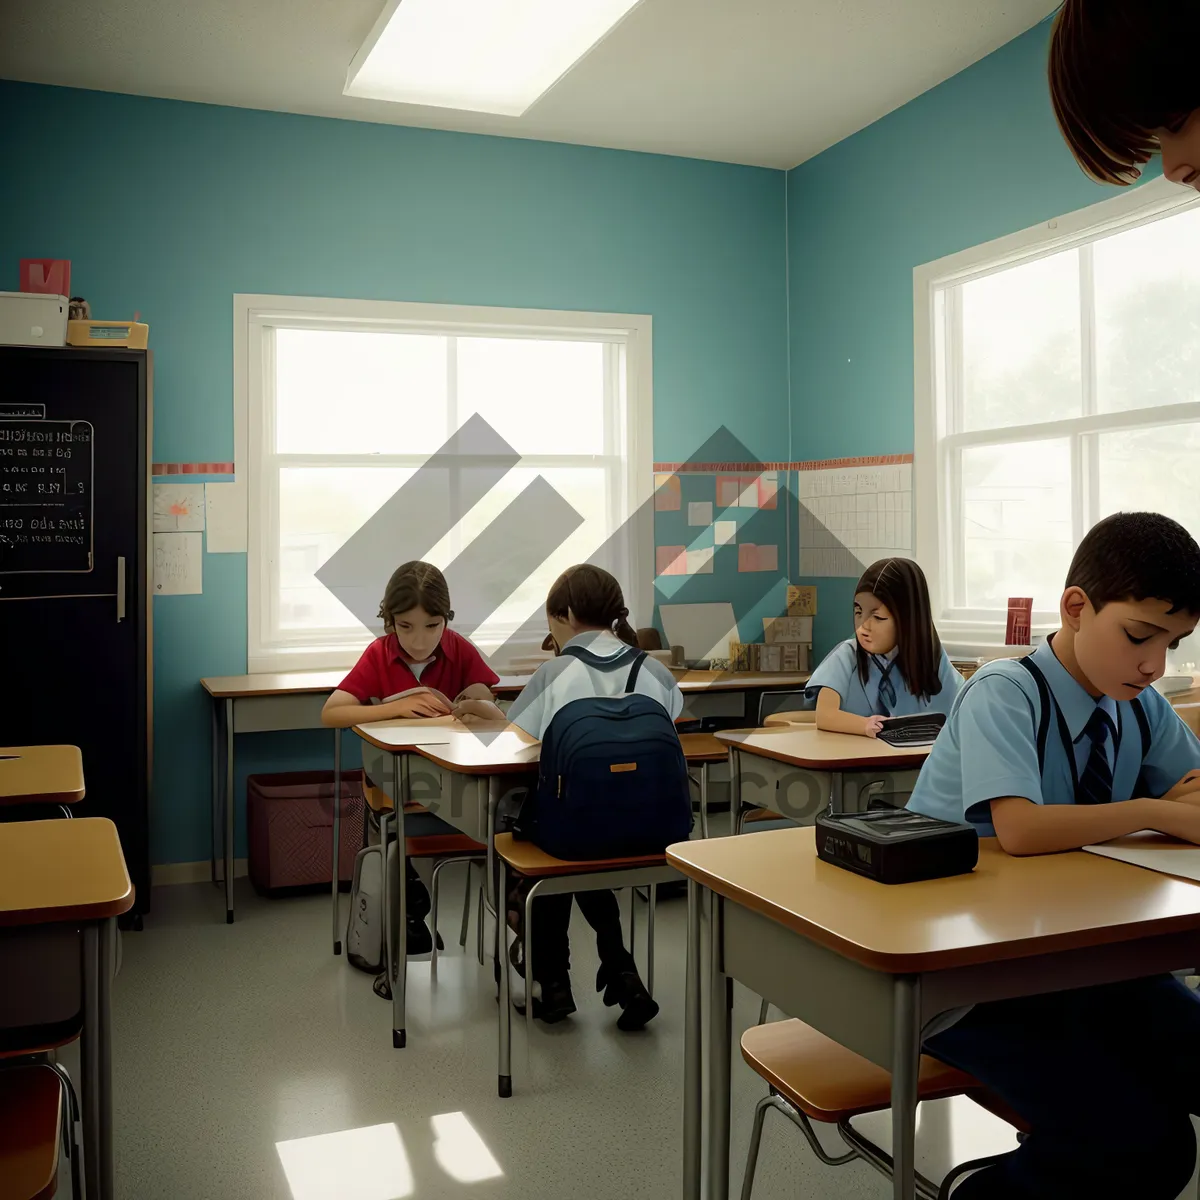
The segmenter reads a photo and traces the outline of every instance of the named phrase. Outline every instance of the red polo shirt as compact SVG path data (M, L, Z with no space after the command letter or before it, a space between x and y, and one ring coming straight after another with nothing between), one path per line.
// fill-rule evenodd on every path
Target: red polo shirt
M401 693L420 686L434 688L453 700L465 689L476 682L492 687L500 678L487 664L475 646L468 640L450 629L445 629L433 656L417 678L406 659L394 633L378 638L366 648L358 662L341 684L340 690L350 693L362 704L381 703Z

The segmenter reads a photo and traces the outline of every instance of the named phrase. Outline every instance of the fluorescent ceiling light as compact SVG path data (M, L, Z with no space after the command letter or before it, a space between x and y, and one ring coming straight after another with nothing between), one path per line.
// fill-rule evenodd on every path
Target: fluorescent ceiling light
M390 0L349 69L344 94L402 103L520 116L640 2L641 0Z

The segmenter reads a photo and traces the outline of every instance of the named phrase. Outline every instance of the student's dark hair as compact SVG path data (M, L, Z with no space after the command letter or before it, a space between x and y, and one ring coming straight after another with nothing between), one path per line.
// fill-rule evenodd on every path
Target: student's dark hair
M1181 524L1159 513L1115 513L1096 524L1082 540L1070 566L1065 586L1082 588L1096 612L1110 602L1153 600L1168 602L1172 612L1183 611L1200 616L1200 545Z
M387 632L394 632L394 617L419 606L432 617L442 617L449 623L453 618L448 588L444 575L435 565L415 559L397 568L388 581L378 614Z
M1200 104L1200 77L1194 60L1200 40L1200 6L1192 0L1066 0L1055 19L1050 45L1049 76L1051 98L1060 129L1082 169L1097 182L1128 186L1139 178L1140 168L1159 149L1155 129L1178 127Z
M565 621L569 610L580 624L609 630L629 645L637 645L636 635L628 621L629 611L625 604L621 588L615 577L605 570L590 564L580 564L568 568L554 582L547 597L546 610L548 615Z
M877 561L865 571L855 588L855 595L869 592L889 610L896 627L897 664L911 695L925 702L941 692L940 672L942 646L933 622L927 581L919 565L911 559L896 557ZM869 676L870 656L855 640L855 649L860 678L865 685Z

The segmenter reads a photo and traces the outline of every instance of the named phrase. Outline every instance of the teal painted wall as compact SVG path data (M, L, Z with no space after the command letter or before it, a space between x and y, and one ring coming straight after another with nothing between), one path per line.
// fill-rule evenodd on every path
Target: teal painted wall
M792 453L794 461L913 451L913 269L917 266L1095 203L1114 193L1085 178L1058 133L1045 79L1049 26L1043 23L963 72L793 171L788 175ZM818 657L851 632L852 580L802 580L819 583L819 611L814 633Z
M20 256L70 258L73 291L89 297L95 316L143 314L155 354L154 458L158 461L232 460L232 295L239 291L653 314L655 350L655 458L682 458L723 422L757 457L776 458L787 413L784 173L674 158L339 121L0 82L0 288L15 288ZM160 863L203 859L208 855L208 714L197 680L203 675L245 672L245 556L205 555L203 596L162 598L155 602L155 766L152 859ZM238 747L239 773L326 765L328 734L242 737Z

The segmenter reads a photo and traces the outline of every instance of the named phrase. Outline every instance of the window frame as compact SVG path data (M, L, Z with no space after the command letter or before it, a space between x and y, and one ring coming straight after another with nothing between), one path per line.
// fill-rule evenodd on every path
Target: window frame
M960 552L963 509L961 471L953 460L966 447L1067 438L1072 452L1072 535L1076 547L1086 531L1089 510L1098 507L1098 481L1094 463L1098 433L1183 422L1200 422L1200 402L1101 414L1096 405L1094 290L1091 286L1092 245L1100 239L1168 218L1200 205L1200 197L1159 177L1129 192L1013 234L916 267L913 272L914 334L914 552L928 579L935 622L949 651L966 655L988 655L1005 646L1006 613L955 604L955 589L962 595ZM957 316L958 286L1071 249L1081 249L1081 364L1084 410L1080 416L1061 420L968 431L954 429L961 391L952 339L940 353ZM1034 611L1032 632L1035 641L1058 628L1058 612Z
M275 612L277 564L271 548L278 545L278 473L281 467L352 465L356 457L371 467L419 467L429 455L278 454L267 449L274 445L274 331L281 328L370 332L387 331L453 337L494 337L603 342L609 346L604 362L609 381L604 416L606 451L604 455L523 455L517 467L529 469L599 464L614 472L617 485L610 493L613 521L619 519L622 497L629 518L651 499L653 490L653 374L652 317L642 314L618 314L237 293L234 297L234 371L236 466L239 484L244 480L247 521L247 668L250 673L349 668L372 636L365 631L353 638L315 634L307 639L281 639ZM653 610L653 545L647 522L637 520L631 537L630 577L623 581L631 611L648 624ZM540 639L510 646L513 656L540 648ZM623 445L617 422L623 409L625 426Z

